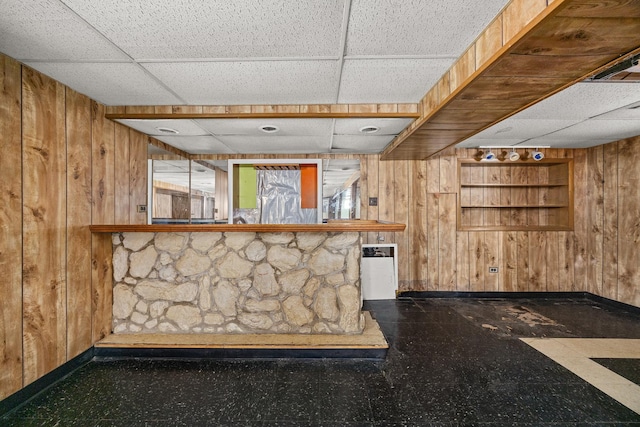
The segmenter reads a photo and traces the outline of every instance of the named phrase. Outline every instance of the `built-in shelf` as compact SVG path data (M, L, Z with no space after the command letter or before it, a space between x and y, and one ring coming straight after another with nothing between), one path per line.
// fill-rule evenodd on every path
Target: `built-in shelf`
M470 159L460 159L458 165L459 184L457 229L464 231L564 231L573 230L573 159L545 159L541 161L495 162L487 162Z

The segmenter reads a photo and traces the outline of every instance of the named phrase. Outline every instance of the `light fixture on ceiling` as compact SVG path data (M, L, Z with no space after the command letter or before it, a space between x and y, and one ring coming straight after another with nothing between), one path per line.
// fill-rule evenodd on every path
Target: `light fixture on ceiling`
M378 132L380 128L376 126L370 125L369 126L365 126L360 128L359 130L361 133L368 134L374 133Z
M485 152L483 156L483 160L490 161L492 161L497 160L496 156L490 149L486 151Z
M164 127L158 127L156 128L159 132L167 134L179 134L179 131L176 130L172 128Z
M515 149L513 149L509 152L508 157L508 159L511 161L516 161L520 159L520 154L515 151Z
M534 159L532 160L538 161L542 160L544 157L544 153L538 151L538 148L534 148L536 149L532 152L531 153L531 157Z
M266 133L275 133L279 131L279 127L274 125L261 125L260 127L259 125L259 130Z

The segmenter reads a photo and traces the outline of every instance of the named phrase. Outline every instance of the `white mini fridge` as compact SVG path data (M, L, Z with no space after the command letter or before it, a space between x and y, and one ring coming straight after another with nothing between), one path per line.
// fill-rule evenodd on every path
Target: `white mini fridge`
M362 244L361 271L362 300L368 300L395 299L398 286L397 244Z

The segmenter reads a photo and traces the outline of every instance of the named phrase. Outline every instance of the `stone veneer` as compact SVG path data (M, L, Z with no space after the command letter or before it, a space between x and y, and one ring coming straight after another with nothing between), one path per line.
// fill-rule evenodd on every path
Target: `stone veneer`
M344 334L361 333L365 325L361 311L360 268L361 237L357 232L336 232L332 233L304 232L290 233L206 232L113 233L113 333L305 333Z

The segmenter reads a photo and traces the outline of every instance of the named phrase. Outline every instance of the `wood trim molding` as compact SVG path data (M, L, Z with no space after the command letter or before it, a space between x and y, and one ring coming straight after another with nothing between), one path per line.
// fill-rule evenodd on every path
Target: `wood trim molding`
M323 224L198 224L164 224L142 225L128 225L124 224L118 225L91 225L90 230L95 233L134 232L270 232L366 232L373 231L400 232L406 228L405 224L371 220L350 220L342 221L338 220Z
M107 108L105 117L112 120L125 119L200 119L233 118L243 119L256 118L391 118L416 118L420 117L418 104L405 103L401 104L331 104L297 105L244 105L210 106L112 106Z

